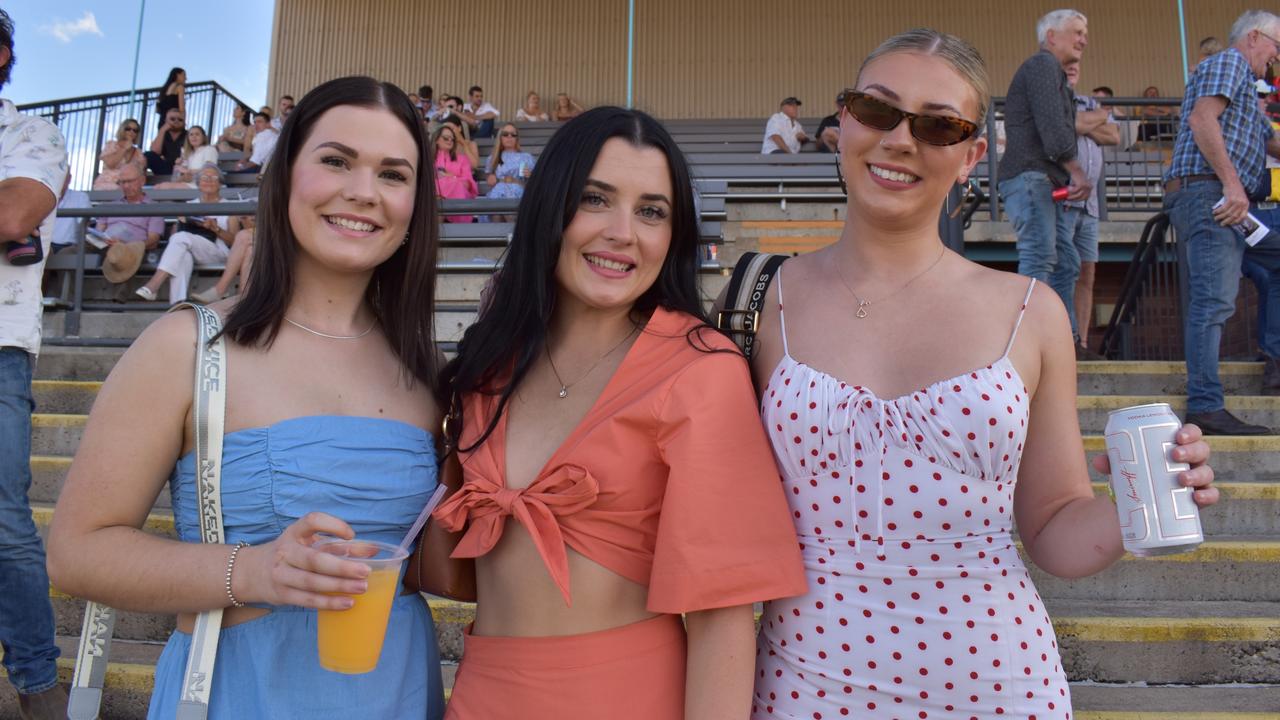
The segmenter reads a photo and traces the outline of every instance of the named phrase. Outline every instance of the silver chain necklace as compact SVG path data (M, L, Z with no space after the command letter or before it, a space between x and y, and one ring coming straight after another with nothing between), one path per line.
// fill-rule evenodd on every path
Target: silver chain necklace
M334 335L321 332L306 326L291 319L286 316L285 321L294 326L304 331L317 336L329 339L342 340L354 340L362 338L370 333L376 327L377 323L376 319L366 330L356 335Z
M862 299L853 289L845 277L838 263L835 268L839 277L858 305L855 317L862 320L868 316L868 309L874 302ZM873 301L877 303L885 301L904 291L909 286L936 266L945 254L947 248L943 246L938 256L929 266L909 280L902 286L888 295Z
M549 343L544 343L544 348L551 368L556 379L561 385L557 396L561 399L567 398L569 388L585 379L601 362L624 344L639 330L638 324L618 343L598 358L581 376L570 383L565 383L558 372L551 355Z

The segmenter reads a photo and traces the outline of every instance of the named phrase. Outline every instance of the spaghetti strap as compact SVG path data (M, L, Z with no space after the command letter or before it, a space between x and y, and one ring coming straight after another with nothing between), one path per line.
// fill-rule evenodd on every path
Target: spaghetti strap
M776 275L778 291L778 303L781 338L785 357L790 357L787 339L783 301L783 291L781 275L782 269L780 265Z
M1031 278L1027 291L1023 301L1012 333L1005 350L1001 358L1007 357L1012 348L1024 317L1026 309L1031 298L1037 279Z

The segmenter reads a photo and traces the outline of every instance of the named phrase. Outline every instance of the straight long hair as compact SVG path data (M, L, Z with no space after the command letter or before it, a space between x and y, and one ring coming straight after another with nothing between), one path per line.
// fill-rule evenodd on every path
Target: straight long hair
M299 101L282 130L262 180L256 222L255 250L248 286L229 316L222 332L243 346L269 347L277 336L294 289L293 270L298 244L288 216L293 165L319 117L331 109L347 106L386 109L408 130L417 147L416 201L404 243L389 258L375 268L365 294L377 322L412 383L416 378L436 392L439 368L433 335L433 323L438 237L434 178L425 131L406 95L393 84L359 76L334 79L315 88Z
M688 314L703 322L687 338L695 345L694 334L707 325L697 282L699 234L692 196L692 183L687 161L670 135L657 121L643 112L617 107L598 107L570 120L552 136L539 158L524 191L505 263L494 276L490 295L475 323L465 331L455 358L445 366L440 398L442 407L450 408L449 441L456 447L462 425L460 396L478 392L499 396L498 408L485 431L470 447L459 449L467 453L488 439L514 393L544 349L559 289L555 277L563 235L577 211L585 185L603 145L612 138L621 138L638 148L655 148L665 155L673 191L671 244L654 284L635 301L632 319L639 322L659 307Z
M505 132L507 127L516 128L512 123L505 123L499 130L497 141L494 144L493 149L486 168L487 172L492 173L496 173L502 162L502 156L505 152L504 146L502 140L502 133ZM515 146L513 152L520 152L522 151L518 135L514 138Z

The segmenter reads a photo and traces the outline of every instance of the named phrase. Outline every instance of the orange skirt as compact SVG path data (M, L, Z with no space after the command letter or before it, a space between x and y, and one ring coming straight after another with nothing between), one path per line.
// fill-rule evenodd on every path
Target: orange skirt
M663 615L647 620L604 631L569 636L535 637L487 637L471 635L469 627L464 637L464 651L444 720L674 720L684 716L686 649L685 631L678 615Z

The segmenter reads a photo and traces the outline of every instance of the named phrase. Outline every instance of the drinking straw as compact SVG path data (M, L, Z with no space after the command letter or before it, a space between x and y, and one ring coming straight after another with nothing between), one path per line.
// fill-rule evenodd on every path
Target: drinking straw
M447 489L443 484L439 484L431 497L407 533L399 544L399 549L406 550L425 524L433 511L441 501Z

